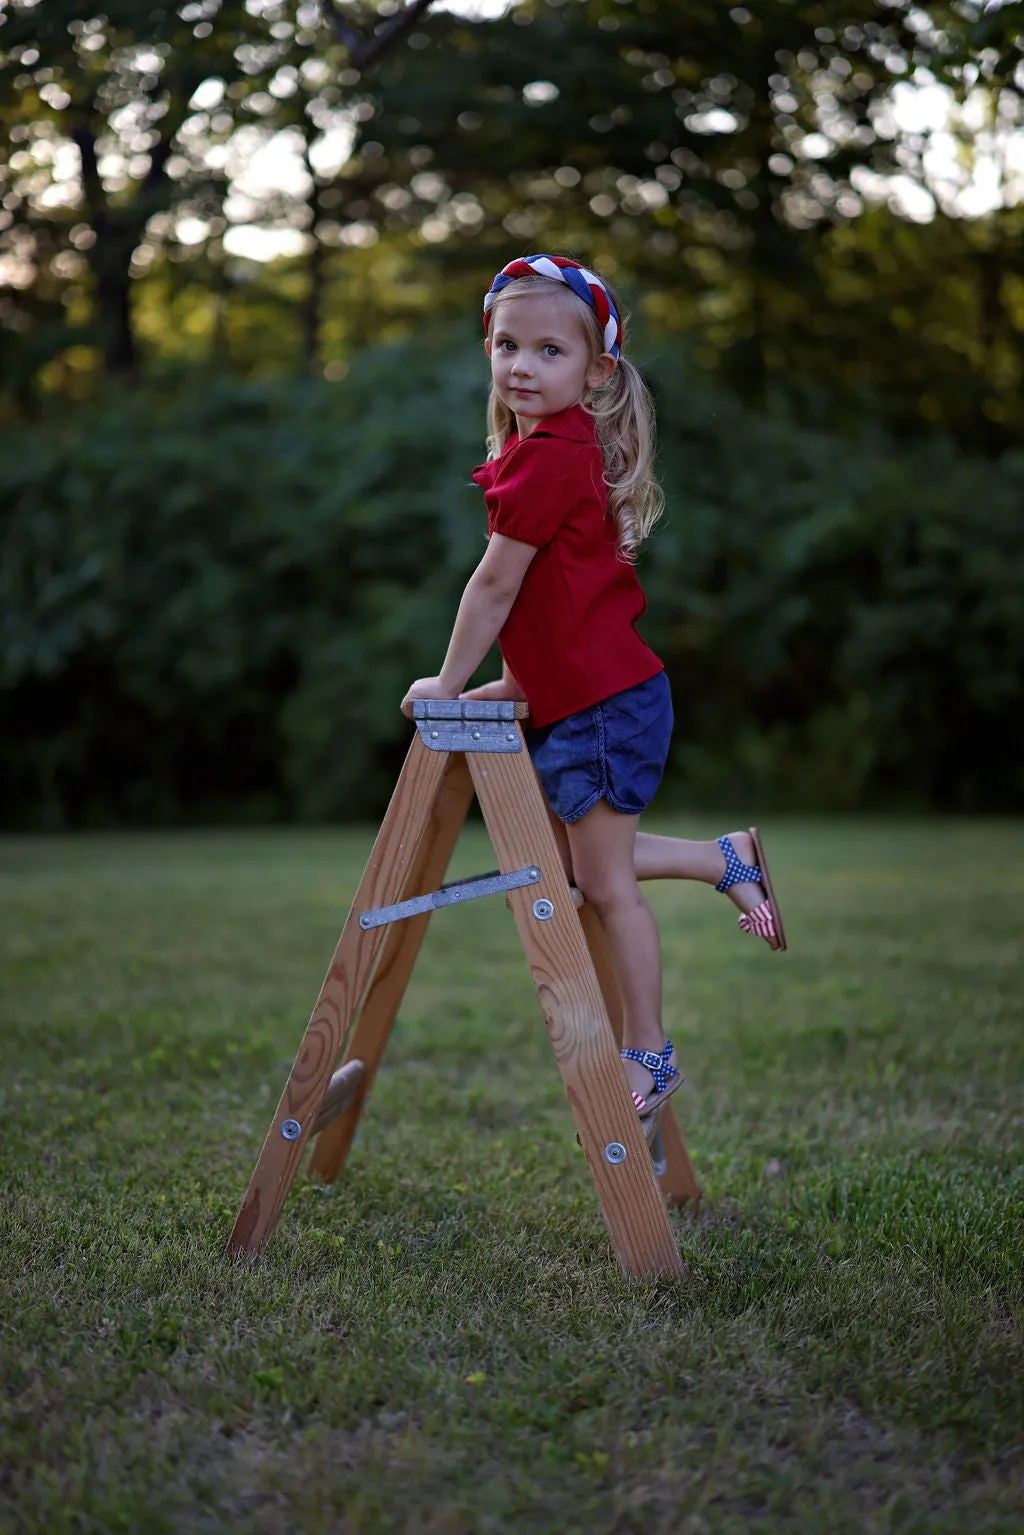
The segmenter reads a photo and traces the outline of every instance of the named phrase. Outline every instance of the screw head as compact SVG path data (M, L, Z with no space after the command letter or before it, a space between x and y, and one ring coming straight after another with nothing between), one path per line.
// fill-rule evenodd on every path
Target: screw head
M514 742L516 739L516 735L510 732L506 734L506 742Z
M473 740L481 740L481 732L478 730L472 730L471 735Z
M545 898L540 898L533 903L532 909L532 913L535 919L539 921L543 921L550 920L554 914L554 907L552 902Z
M430 732L432 739L439 739L439 731L435 729Z
M293 1141L298 1139L301 1134L301 1125L297 1120L289 1118L283 1121L280 1128L281 1137L289 1141Z
M624 1144L614 1141L607 1144L604 1149L604 1155L607 1162L612 1165L620 1165L625 1162L627 1155L627 1151Z

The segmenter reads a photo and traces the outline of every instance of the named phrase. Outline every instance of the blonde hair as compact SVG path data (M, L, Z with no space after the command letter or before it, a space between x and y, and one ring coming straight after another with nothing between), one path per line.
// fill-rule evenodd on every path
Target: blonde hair
M620 558L633 563L643 540L649 535L664 508L664 495L654 473L655 439L655 418L652 398L638 370L623 356L621 347L619 359L608 380L591 391L582 404L594 418L604 461L604 481L608 489L608 510L616 525ZM515 279L497 294L491 312L491 321L498 306L512 300L538 295L553 296L576 314L583 324L593 362L605 352L602 328L595 311L562 282L538 274ZM488 459L498 458L505 448L513 426L513 412L500 400L492 383L488 405ZM628 317L610 286L604 283L621 320L624 345Z

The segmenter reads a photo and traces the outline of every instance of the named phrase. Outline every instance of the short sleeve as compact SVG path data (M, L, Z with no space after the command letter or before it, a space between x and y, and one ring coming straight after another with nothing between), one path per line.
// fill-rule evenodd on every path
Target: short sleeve
M516 446L493 481L488 496L490 530L539 549L552 541L578 498L578 449L575 444L553 437L536 437L531 435Z

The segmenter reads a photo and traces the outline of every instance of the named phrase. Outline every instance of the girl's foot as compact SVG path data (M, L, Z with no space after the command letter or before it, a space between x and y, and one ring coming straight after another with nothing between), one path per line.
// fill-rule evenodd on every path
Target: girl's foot
M645 1119L659 1109L664 1102L685 1080L676 1065L674 1048L667 1038L661 1051L626 1049L620 1051L633 1102L641 1119Z
M738 923L741 930L763 938L773 951L786 947L776 906L763 867L763 852L759 849L751 832L735 831L718 838L723 868L722 878L714 888L726 894L742 913Z

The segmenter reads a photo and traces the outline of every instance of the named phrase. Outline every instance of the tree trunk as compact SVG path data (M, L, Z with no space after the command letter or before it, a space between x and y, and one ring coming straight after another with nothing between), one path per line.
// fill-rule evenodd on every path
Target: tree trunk
M132 316L130 262L135 243L134 233L110 223L106 217L94 224L96 240L91 252L91 262L96 286L95 290L97 314L101 331L105 369L110 375L131 377L136 373L138 361Z
M321 216L319 199L320 187L315 186L311 201L313 215L312 238L313 242L307 262L307 272L308 280L302 315L302 357L306 372L312 376L318 376L322 371L320 336L325 285L325 250L322 242L316 234L316 226Z
M138 230L124 221L109 207L98 169L95 134L84 120L74 129L73 137L80 154L84 201L95 238L88 257L95 284L96 317L101 334L105 367L108 373L121 376L134 374L137 366L137 352L132 322L129 266Z
M314 187L310 195L310 235L314 241L306 266L307 274L306 298L302 304L302 364L311 378L318 378L322 371L321 346L318 341L324 314L324 290L327 285L327 277L324 244L315 230L325 213L322 197L324 190L318 176L309 161L310 140L306 139L306 166Z

